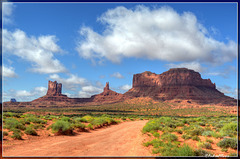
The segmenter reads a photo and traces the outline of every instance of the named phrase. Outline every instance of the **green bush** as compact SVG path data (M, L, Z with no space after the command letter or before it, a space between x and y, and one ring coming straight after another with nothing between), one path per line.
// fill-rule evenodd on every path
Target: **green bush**
M192 139L193 140L197 141L201 141L201 139L197 136L193 136Z
M222 148L221 151L223 152L227 152L229 150L226 148Z
M3 132L3 137L6 136L8 136L8 132L4 131Z
M27 123L31 123L32 122L33 123L44 124L47 122L45 121L40 119L33 116L31 116L25 119L26 124Z
M88 128L92 130L93 130L93 125L91 123L87 125L87 129Z
M63 116L61 119L63 121L70 122L72 120L68 117Z
M74 126L73 127L77 128L81 131L84 131L86 127L84 124L80 123L76 123L72 125Z
M211 131L204 131L202 134L202 136L206 136L211 137L213 132Z
M175 141L179 138L174 134L168 133L164 133L161 138L161 139L169 141L170 142Z
M13 129L16 129L25 130L26 127L16 119L14 118L7 118L6 120L5 118L4 124L4 128L11 129L9 130Z
M63 134L70 134L72 133L72 129L70 123L66 121L59 120L57 121L53 124L52 125L51 127L54 133Z
M161 128L161 122L160 124L159 120L158 120L154 119L156 120L151 120L143 127L142 132L144 133L149 132L153 130L158 131L156 130L161 130L162 126Z
M16 129L13 131L13 135L11 137L15 139L22 140L22 134L20 130Z
M186 140L191 139L191 136L184 134L183 133L182 138Z
M25 134L36 136L38 135L36 131L31 127L29 127L31 126L27 127L25 131L24 130Z
M200 148L212 149L212 147L211 143L205 142L201 143L203 142L199 142L198 145Z
M89 122L93 121L95 119L91 116L89 115L85 115L87 116L82 117L82 120Z
M230 153L229 156L237 156L237 153Z
M158 132L154 132L153 135L155 137L160 137L160 134Z
M230 147L234 149L237 149L237 146L238 142L236 138L225 138L222 140L218 143L217 142L217 146L221 147L222 148L229 148Z
M228 136L233 137L235 135L237 135L237 123L233 122L226 124L221 128L220 133L224 135L224 136Z
M213 143L213 140L210 139L206 139L206 142L211 143Z
M194 155L195 154L194 156L208 156L210 155L211 157L212 154L202 149L198 149L194 151Z
M182 130L178 129L175 131L180 134L184 133L183 132Z
M177 149L177 153L176 156L195 156L194 150L187 145L185 143L183 146Z

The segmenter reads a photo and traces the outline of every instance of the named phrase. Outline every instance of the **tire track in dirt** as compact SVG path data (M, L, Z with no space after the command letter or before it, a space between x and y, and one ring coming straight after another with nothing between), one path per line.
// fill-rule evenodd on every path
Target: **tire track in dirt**
M16 145L6 149L3 149L3 156L152 156L148 149L142 145L144 138L141 132L141 130L147 121L145 120L141 120L139 121L135 121L125 122L105 128L94 130L89 133L85 132L75 136L59 136L49 137L37 141L33 141L28 143L24 143L20 145Z

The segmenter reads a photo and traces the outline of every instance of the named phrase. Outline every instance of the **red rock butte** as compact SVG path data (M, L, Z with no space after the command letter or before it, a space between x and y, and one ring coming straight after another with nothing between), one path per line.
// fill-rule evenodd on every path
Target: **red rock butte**
M233 105L237 105L237 100L233 98L226 96L222 93L216 89L215 83L212 83L210 79L202 79L199 73L189 69L183 68L173 68L161 74L156 74L148 71L138 74L133 75L132 87L130 90L123 94L112 91L109 87L109 81L104 88L102 93L94 95L89 98L70 98L62 94L62 84L55 81L48 81L48 90L46 95L30 102L18 102L14 103L10 102L5 102L5 106L16 105L19 103L22 105L34 105L39 106L46 107L50 105L63 106L76 106L80 104L89 105L96 104L111 103L115 103L123 101L127 99L141 97L149 97L155 100L165 101L172 100L186 100L193 101L200 104L215 104L232 106Z

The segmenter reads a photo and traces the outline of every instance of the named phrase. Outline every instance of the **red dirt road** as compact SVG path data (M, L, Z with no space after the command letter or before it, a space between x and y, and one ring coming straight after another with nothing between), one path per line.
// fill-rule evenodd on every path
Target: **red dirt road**
M24 143L3 149L3 156L152 156L148 149L142 145L143 139L144 139L142 135L141 130L147 121L139 120L141 121L134 121L121 123L117 125L113 125L109 127L96 130L92 131L89 133L81 133L80 135L72 136L60 136L48 137L37 141L33 141L28 143Z

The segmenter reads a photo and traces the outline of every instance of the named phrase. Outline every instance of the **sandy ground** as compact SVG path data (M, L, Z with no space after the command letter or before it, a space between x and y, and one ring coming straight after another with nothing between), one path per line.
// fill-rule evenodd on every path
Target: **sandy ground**
M147 121L141 120L139 121L134 121L121 123L117 125L113 125L109 127L100 129L94 130L90 132L84 132L79 135L73 136L60 136L48 137L37 141L33 141L11 146L9 147L3 148L3 156L153 156L146 147L141 144L144 140L141 130Z

